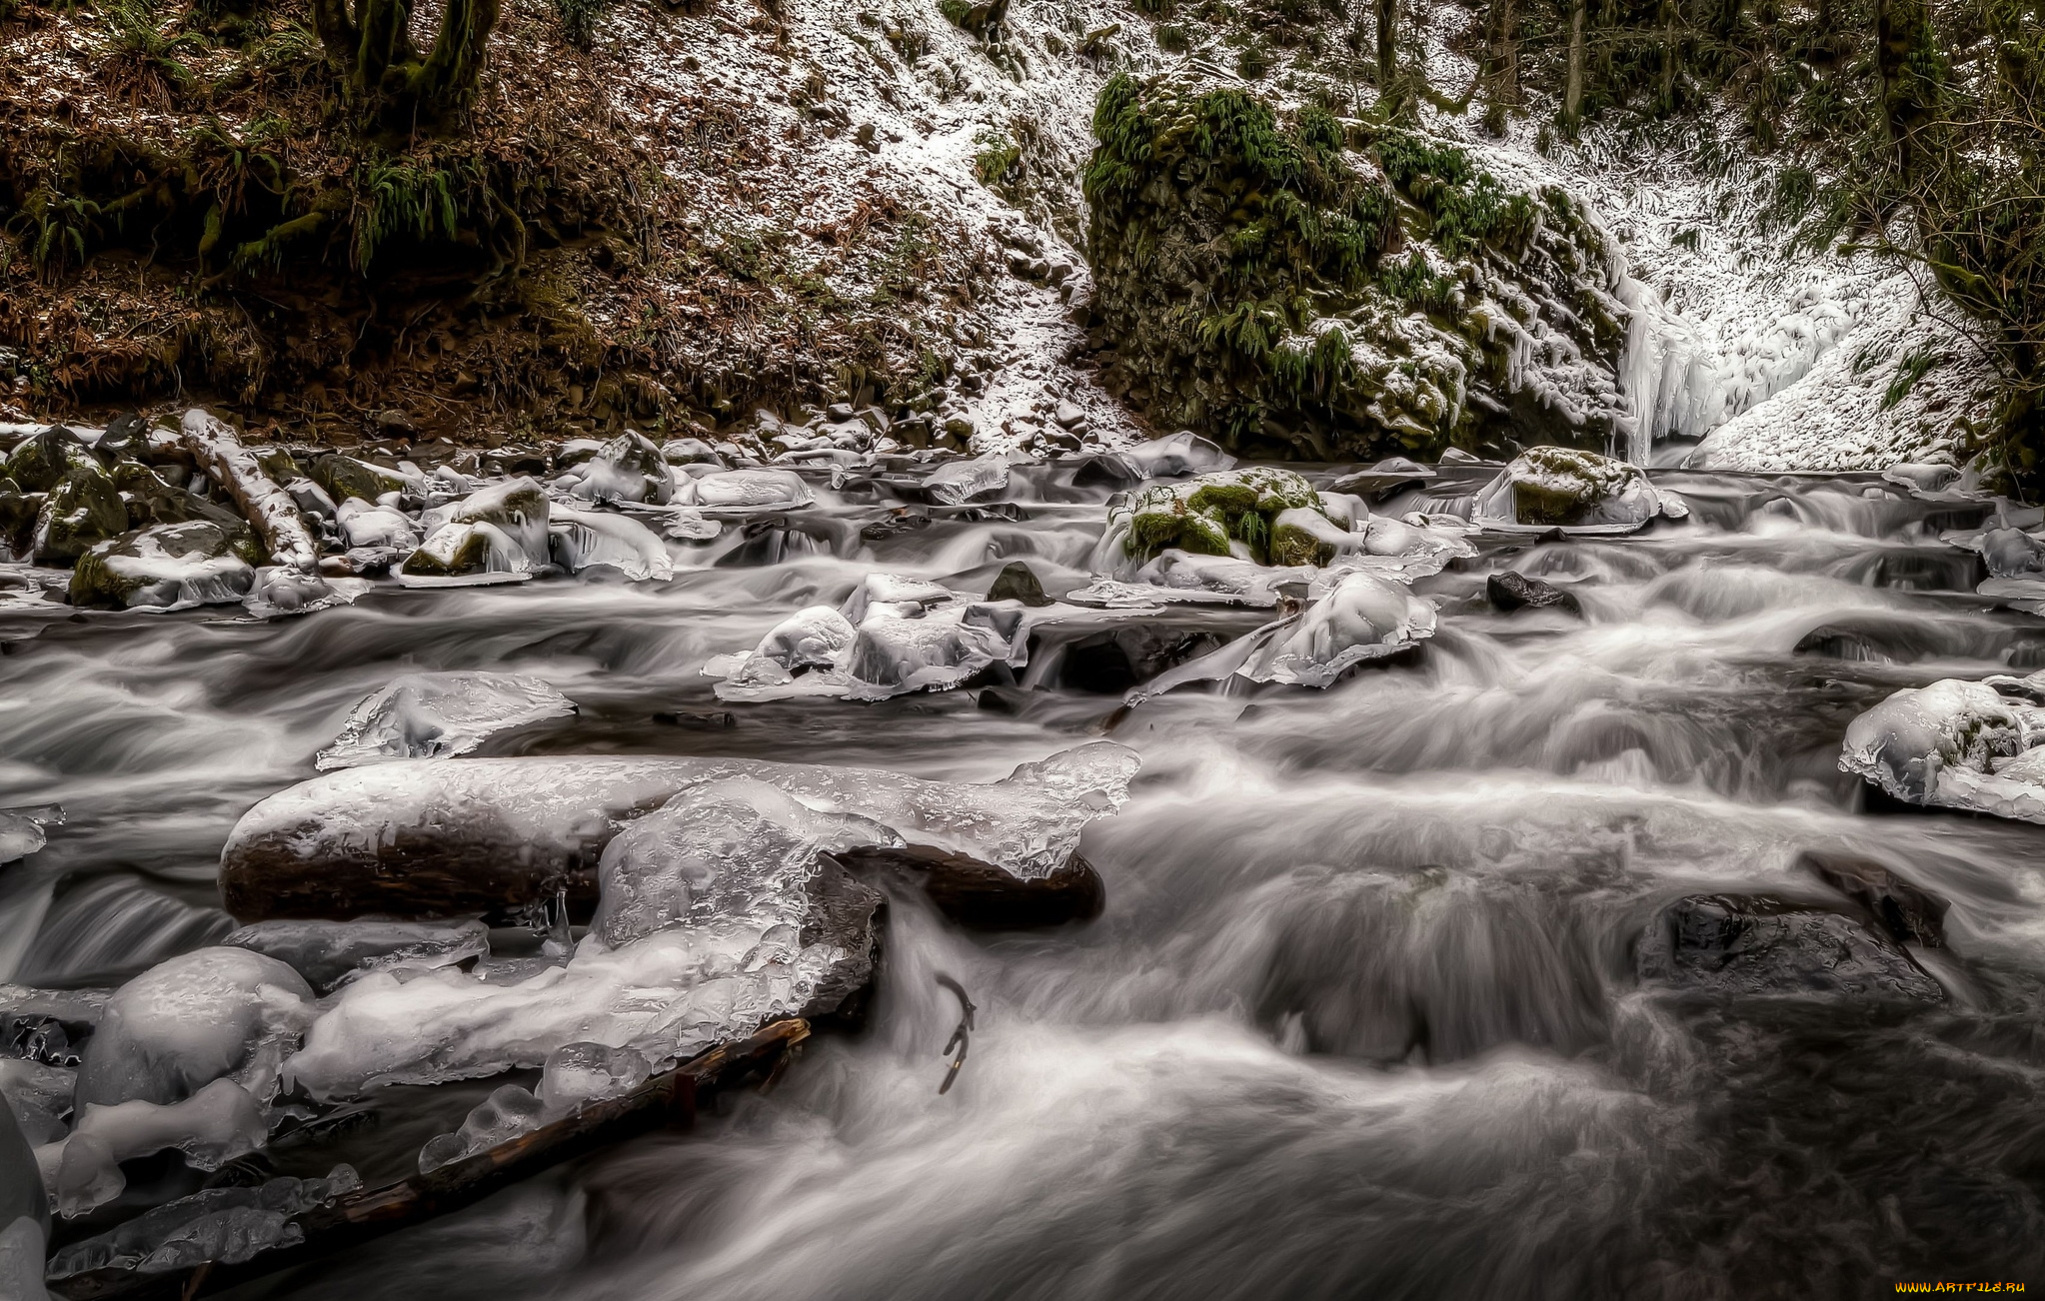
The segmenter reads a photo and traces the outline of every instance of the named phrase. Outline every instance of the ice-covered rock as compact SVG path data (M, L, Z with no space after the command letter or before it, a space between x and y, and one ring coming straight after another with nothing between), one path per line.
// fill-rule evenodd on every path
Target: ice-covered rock
M1166 550L1265 562L1275 519L1289 510L1323 511L1318 495L1301 475L1276 468L1256 467L1203 474L1185 482L1154 484L1131 494L1118 494L1108 505L1108 525L1092 559L1094 571L1122 578Z
M672 498L677 483L660 446L635 431L628 430L604 444L589 458L561 476L556 482L577 497L600 501L664 504Z
M139 1099L108 1105L81 1105L76 1125L54 1153L38 1152L38 1160L56 1166L55 1193L59 1211L69 1218L84 1214L119 1195L127 1184L119 1162L176 1149L193 1168L210 1171L263 1145L269 1129L261 1108L240 1084L218 1078L183 1100L167 1106Z
M0 1107L0 1227L25 1220L45 1231L49 1223L49 1210L45 1185L29 1140L16 1120L13 1106Z
M1884 481L1906 488L1914 495L1934 495L1942 493L1956 485L1962 477L1962 471L1951 464L1929 463L1897 463L1886 468L1881 475Z
M923 488L931 501L944 505L957 505L993 497L1006 487L1010 473L1010 459L1006 453L990 453L973 459L946 461L924 479Z
M1432 604L1415 596L1402 584L1362 570L1323 576L1315 600L1304 610L1276 621L1216 651L1169 670L1129 695L1132 704L1187 683L1237 676L1254 682L1327 688L1355 665L1401 653L1434 634L1437 616Z
M305 1234L294 1218L359 1189L361 1180L350 1166L338 1165L323 1179L273 1178L256 1187L212 1187L152 1209L104 1233L66 1246L51 1257L47 1276L54 1282L99 1270L125 1270L144 1275L166 1273L211 1262L230 1265L246 1262L266 1250L302 1243Z
M623 515L555 506L549 523L554 562L572 573L596 566L614 569L626 579L668 581L674 576L673 560L658 535L637 520Z
M194 521L144 528L95 545L78 560L71 579L72 604L154 609L181 609L199 605L240 602L250 593L256 578L245 534L239 537L211 521Z
M308 613L351 603L369 587L365 580L346 578L327 579L316 573L285 566L265 566L256 570L254 582L241 604L252 617L265 619Z
M517 477L473 493L456 502L430 510L421 518L429 535L443 524L490 525L507 538L523 555L529 567L541 567L549 562L549 529L551 506L540 483L530 477Z
M1232 469L1237 461L1217 443L1187 430L1181 430L1164 437L1140 443L1119 454L1142 478L1163 478L1202 474Z
M61 809L55 806L31 809L0 810L0 864L10 863L40 851L47 844L47 833L44 828L47 823L62 821Z
M1874 783L1893 798L1915 804L1962 809L2045 824L2045 709L2032 702L2045 691L2045 674L2026 679L2002 678L1981 682L1947 679L1919 688L1901 690L1852 721L1845 734L1839 768ZM2008 687L2018 698L2003 695L1998 686Z
M391 548L408 551L416 547L421 539L415 522L395 505L387 501L371 502L352 496L341 501L336 509L336 523L348 548Z
M428 486L422 479L414 479L398 470L340 454L328 454L316 458L310 466L311 476L343 509L350 498L372 503L394 493L424 495Z
M400 676L356 705L335 740L316 755L315 764L321 771L401 759L447 757L468 753L491 736L510 729L574 714L577 708L561 692L537 677L477 671L413 673Z
M1477 494L1471 519L1483 527L1501 530L1544 530L1556 527L1586 533L1622 533L1637 530L1657 516L1686 517L1689 509L1678 496L1657 490L1638 466L1593 453L1569 448L1542 446L1527 450Z
M705 463L722 467L723 461L715 449L702 439L685 437L666 441L661 446L662 457L671 465Z
M1138 763L1133 751L1098 741L1060 753L993 783L930 782L883 770L726 759L599 756L411 761L347 769L310 780L261 801L237 823L222 853L221 888L229 912L246 921L278 916L443 916L498 911L553 898L559 889L594 902L596 865L610 839L631 820L661 806L688 786L746 777L774 785L816 811L860 816L889 828L904 840L963 853L1026 881L1047 876L1071 856L1085 823L1120 806Z
M803 695L874 701L914 691L951 689L994 664L1019 666L1026 661L1029 608L1012 601L981 601L927 581L886 574L870 574L837 611L821 606L803 609L770 630L750 654L716 656L706 663L703 674L718 679L717 696L724 701L760 701ZM1056 614L1039 611L1034 618L1056 618Z
M163 1104L179 1102L222 1077L235 1079L260 1101L269 1097L278 1061L310 1018L311 990L296 972L278 960L239 948L209 947L169 959L121 986L107 1002L80 1064L76 1098L78 1105L119 1103L134 1099Z
M756 469L736 469L683 477L678 481L673 499L678 504L723 512L793 509L809 505L815 501L814 492L799 474L788 470Z
M28 1216L18 1216L10 1222L0 1215L0 1295L12 1301L48 1301L45 1279L46 1229Z
M277 920L255 923L232 932L221 941L222 945L247 949L286 962L317 990L328 991L357 973L398 968L433 969L488 956L489 929L480 922L430 923L367 920L357 921Z

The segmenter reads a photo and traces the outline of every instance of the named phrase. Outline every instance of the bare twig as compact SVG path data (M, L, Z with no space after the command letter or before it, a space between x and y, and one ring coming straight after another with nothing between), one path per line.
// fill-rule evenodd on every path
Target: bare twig
M956 995L962 1007L962 1017L940 1055L951 1055L955 1053L938 1091L941 1096L947 1092L955 1081L967 1057L971 1032L974 1027L975 1006L960 983L949 975L940 973L935 977L938 983Z

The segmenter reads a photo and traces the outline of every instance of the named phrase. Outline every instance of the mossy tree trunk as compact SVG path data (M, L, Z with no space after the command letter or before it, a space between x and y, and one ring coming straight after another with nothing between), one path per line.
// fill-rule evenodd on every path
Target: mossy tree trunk
M1570 0L1570 31L1564 99L1559 123L1566 137L1574 140L1580 131L1585 86L1588 13L1588 0Z
M436 123L466 105L473 97L485 59L485 46L499 14L499 0L450 0L430 52L422 57L410 38L411 11L407 0L353 0L352 13L349 0L313 0L314 24L329 57L341 71L350 94L372 119L384 125L405 128Z
M1923 0L1875 0L1874 11L1876 73L1886 135L1888 159L1896 189L1907 193L1919 173L1920 135L1932 115L1920 74L1912 66L1913 56L1929 43L1928 22Z
M1682 35L1680 29L1680 8L1678 0L1661 0L1659 15L1662 27L1662 42L1657 105L1659 111L1665 113L1672 112L1676 105L1676 87L1682 59Z

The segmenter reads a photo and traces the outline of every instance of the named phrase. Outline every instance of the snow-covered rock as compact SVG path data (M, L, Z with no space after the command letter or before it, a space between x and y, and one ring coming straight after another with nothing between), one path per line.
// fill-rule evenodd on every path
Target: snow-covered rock
M1689 508L1677 496L1657 490L1638 466L1585 451L1556 447L1535 447L1510 463L1476 498L1472 521L1492 530L1542 531L1558 527L1577 533L1625 533L1639 529L1658 516L1685 517Z
M629 430L602 445L593 456L560 476L555 483L577 497L598 501L665 504L675 492L676 479L660 447L641 434Z
M242 601L254 586L257 573L228 531L207 520L151 526L98 544L80 557L71 577L72 604L167 610Z
M578 510L556 505L552 510L549 523L553 560L564 569L576 573L592 567L610 568L629 580L670 581L674 576L673 560L657 534L634 518L606 512Z
M316 766L324 770L402 759L445 757L465 754L499 732L575 713L575 705L546 681L531 676L471 671L404 674L356 704L335 740L316 755Z
M692 477L684 475L677 483L673 499L676 503L721 512L740 512L793 509L813 504L815 493L799 474L788 470L758 469L735 469L714 472Z

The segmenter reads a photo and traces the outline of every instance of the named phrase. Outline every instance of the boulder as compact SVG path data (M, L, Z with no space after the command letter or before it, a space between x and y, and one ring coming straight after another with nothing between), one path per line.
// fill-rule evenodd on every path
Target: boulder
M280 918L516 916L565 892L571 916L588 918L598 900L598 860L618 831L693 785L745 777L772 785L819 813L854 815L875 823L873 840L923 844L970 856L1025 882L1050 876L1072 855L1084 824L1120 805L1137 760L1124 747L1098 742L1061 753L991 783L929 782L879 770L741 760L618 757L410 760L333 772L271 796L242 816L223 849L219 879L226 909L243 922Z
M533 566L527 554L517 541L490 523L444 523L402 562L400 572L402 579L426 582L445 581L513 581L530 576Z
M315 766L324 771L395 760L457 756L468 753L499 732L576 713L575 704L544 680L530 676L475 671L403 673L355 705L334 741L315 755Z
M1491 527L1534 529L1557 528L1626 533L1639 528L1658 515L1685 516L1689 509L1679 499L1659 492L1639 467L1620 460L1572 448L1539 445L1508 464L1494 480L1477 494L1472 516L1475 523Z
M2045 740L2045 709L2021 697L2045 689L2045 674L2026 679L2000 678L1980 682L1952 679L1898 691L1848 724L1838 767L1879 786L1886 795L1908 803L1960 809L2045 824ZM2017 695L2005 698L1997 686L2007 686Z
M354 496L373 502L388 493L410 491L410 481L397 471L354 458L336 454L328 454L315 459L310 467L310 476L337 504Z
M97 544L117 537L129 528L128 509L110 477L95 463L76 465L49 492L40 509L36 525L35 551L44 563L74 561Z
M103 472L102 463L76 434L67 427L59 425L45 429L17 444L0 464L0 470L27 492L50 492L74 471L85 469Z
M451 505L427 513L425 520L429 535L441 519L453 524L490 525L519 548L531 568L549 563L548 532L551 508L540 483L529 477L521 477L475 492Z
M43 495L22 493L11 479L0 478L0 558L16 558L28 556L33 550L36 523L43 503Z
M206 520L146 527L95 546L78 560L71 577L70 598L74 606L167 609L242 601L249 593L257 578L249 554L254 546L245 529L228 530Z
M1835 910L1767 895L1699 895L1682 898L1665 908L1642 936L1636 955L1640 977L1690 993L1716 998L1821 997L1864 1003L1937 1003L1944 999L1943 989L1889 936Z
M1504 571L1487 578L1487 594L1494 607L1505 614L1528 608L1540 609L1552 608L1581 617L1582 611L1576 596L1542 580L1529 578L1515 571Z
M595 455L561 477L562 484L575 496L596 500L664 504L672 498L675 479L661 448L643 435L629 430L599 447Z
M1280 469L1255 467L1249 469L1220 471L1177 482L1156 484L1109 503L1107 530L1096 552L1096 568L1108 573L1147 561L1169 549L1218 557L1237 556L1264 564L1278 517L1292 510L1325 514L1318 495L1301 475Z
M148 436L149 422L137 412L129 411L116 416L106 426L94 449L101 458L117 463L121 461L144 461L152 454Z
M1051 605L1053 601L1046 594L1038 577L1025 561L1013 561L1003 568L990 586L986 599L992 601L1015 600L1028 607L1039 608Z

